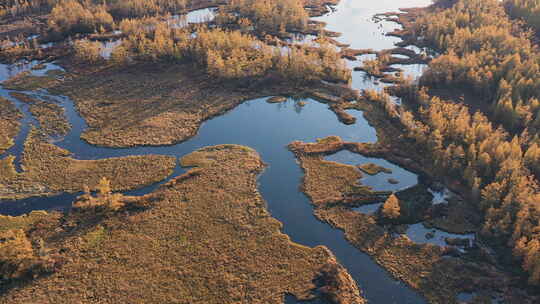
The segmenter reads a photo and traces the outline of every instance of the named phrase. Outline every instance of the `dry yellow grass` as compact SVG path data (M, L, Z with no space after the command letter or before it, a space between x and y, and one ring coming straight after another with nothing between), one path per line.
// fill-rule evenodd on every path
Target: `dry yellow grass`
M29 71L23 72L3 82L3 85L6 89L23 91L30 90L35 90L44 88L48 88L58 84L60 82L58 76L63 75L63 72L60 70L48 70L44 76L35 76Z
M29 110L39 123L39 128L49 136L66 135L69 131L71 127L65 115L63 108L59 105L50 101L46 102L32 97L26 94L18 92L11 92L10 95L15 98L30 105Z
M284 88L260 88L248 90L238 88L234 85L219 83L201 71L195 70L191 65L140 64L122 69L106 67L79 70L76 66L65 65L72 71L63 83L51 88L53 92L69 96L74 100L81 115L87 122L90 128L80 136L91 144L114 147L126 147L142 145L168 145L186 140L194 136L204 121L232 109L247 99L276 94Z
M8 149L12 146L14 142L14 138L17 134L21 125L19 121L22 117L22 113L8 100L4 98L0 97L0 154L4 153Z
M0 215L0 231L15 229L27 229L33 225L37 221L51 217L51 215L44 211L32 211L31 213L15 217L11 216L6 216Z
M13 166L13 157L6 157L0 160L0 165L3 169L0 173L0 198L18 199L30 196L41 195L51 195L60 192L75 192L82 191L85 185L96 185L100 178L105 177L114 182L114 190L123 190L134 189L160 181L170 175L176 165L176 158L168 156L156 155L133 156L95 160L78 160L71 157L70 152L60 148L43 140L35 128L30 133L25 143L22 165L23 169L22 173L17 173Z
M300 299L312 299L317 288L336 303L365 304L355 283L325 247L310 248L291 242L287 235L280 232L281 223L271 217L257 188L257 176L265 167L256 152L248 148L231 145L204 148L185 157L182 162L196 168L164 185L154 193L141 198L131 198L132 204L149 206L146 210L133 212L128 202L123 209L97 217L88 212L68 214L61 222L60 231L53 227L41 234L50 248L64 248L62 255L66 263L55 274L35 280L27 285L12 286L0 299L0 303L196 303L214 304L237 303L282 303L285 293L293 294ZM131 200L125 197L120 200Z

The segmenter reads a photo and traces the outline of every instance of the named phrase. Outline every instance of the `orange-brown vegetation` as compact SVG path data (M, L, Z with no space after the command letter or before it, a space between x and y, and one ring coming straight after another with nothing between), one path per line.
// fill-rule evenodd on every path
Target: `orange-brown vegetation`
M388 197L388 198L384 203L381 212L384 217L390 219L395 219L399 217L400 215L400 206L398 198L393 194Z
M426 157L425 162L433 164L439 174L461 181L462 189L476 208L484 214L482 236L500 249L502 256L513 256L529 274L529 284L538 285L540 281L540 253L537 247L539 241L537 231L540 224L538 173L538 130L536 126L538 113L538 61L540 57L531 36L510 20L499 1L460 0L447 3L442 1L422 13L412 12L414 22L407 25L402 35L410 42L433 48L443 54L430 62L429 68L419 83L433 90L455 85L474 91L475 97L465 101L477 108L483 109L483 113L478 112L473 115L468 107L462 104L429 97L429 90L421 89L415 93L404 93L411 102L413 111L401 113L398 118L407 131L407 137Z
M19 121L22 117L22 113L16 108L12 102L4 98L0 98L0 154L1 154L11 147L14 143L14 138L18 132L20 127L20 123Z
M33 97L23 93L15 92L11 92L10 95L15 98L23 102L30 104L29 110L39 123L39 129L49 136L54 136L65 135L70 131L71 127L66 117L62 107L52 101L44 101Z
M118 201L123 202L119 208L106 208L97 214L93 210L110 205L111 194L106 181L101 181L97 196L86 194L75 205L77 210L66 215L59 221L34 229L31 236L40 235L49 247L60 249L65 263L51 275L34 280L31 284L11 285L0 298L0 303L55 302L77 302L86 303L97 301L152 303L159 302L200 303L283 303L284 294L291 294L301 300L314 299L317 290L337 303L365 304L355 283L325 247L310 248L291 242L289 238L280 232L281 224L271 217L256 187L257 174L263 170L264 165L255 151L249 148L232 145L222 145L198 150L182 159L183 164L196 167L146 196L137 198L117 196Z
M7 80L2 83L5 89L24 91L29 90L35 90L49 87L57 84L60 82L59 77L64 73L60 70L48 70L45 76L37 76L31 75L30 71L23 72Z
M268 32L273 33L297 31L301 31L306 30L309 16L303 6L304 4L302 0L276 0L272 1L268 0L259 1L253 0L232 0L229 4L222 8L216 20L217 23L227 25L233 22L242 28L253 26L260 34Z
M52 35L63 36L71 35L79 33L92 33L98 30L102 32L111 30L114 25L114 21L112 17L107 11L106 5L84 5L80 2L76 0L63 0L58 2L53 8L48 18L48 25Z
M35 128L29 135L25 143L22 164L23 171L19 173L15 169L12 155L0 159L0 197L11 199L42 195L52 195L61 192L78 192L83 190L85 185L96 184L102 176L115 181L114 190L124 190L133 189L154 183L162 180L172 173L173 168L177 165L174 157L156 155L134 156L96 160L79 160L72 158L70 152L60 148L43 140Z
M375 261L394 275L422 293L431 303L454 303L459 292L473 291L470 289L499 290L512 295L511 278L503 275L495 266L483 261L475 261L446 256L452 249L428 244L416 244L402 234L396 234L397 226L391 225L389 221L385 221L386 227L380 226L377 215L368 215L354 211L350 208L363 203L363 199L372 200L368 195L363 198L361 192L351 200L347 193L350 188L343 185L358 185L358 176L355 172L355 167L323 161L320 156L333 153L342 149L347 149L352 152L361 148L362 144L342 142L339 138L332 137L313 143L293 142L290 147L297 157L305 173L302 189L312 200L317 218L337 228L344 230L346 238L356 247L372 256ZM329 191L333 195L325 195ZM519 297L519 301L527 302Z

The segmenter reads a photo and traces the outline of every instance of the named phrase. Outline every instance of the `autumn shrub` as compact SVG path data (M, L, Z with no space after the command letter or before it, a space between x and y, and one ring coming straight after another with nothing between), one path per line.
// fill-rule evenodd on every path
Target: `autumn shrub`
M78 40L73 43L74 53L75 51L75 57L82 62L95 63L102 59L101 55L102 45L99 41L90 41L86 39L81 39L83 40Z
M4 281L8 281L16 279L24 279L26 276L31 278L44 273L54 270L54 265L55 261L48 256L45 248L43 242L39 242L40 247L36 251L33 247L32 244L22 229L12 229L0 231L0 282Z
M93 213L116 211L125 206L125 204L121 200L123 197L123 195L118 193L113 193L111 187L111 182L107 178L103 177L95 187L96 195L92 196L88 187L85 187L85 194L77 198L73 205L74 211L84 212L89 211Z
M65 0L58 3L52 10L49 16L48 23L49 29L52 35L64 36L82 33L80 34L91 33L98 31L107 31L113 29L114 23L112 16L107 11L106 7L102 5L97 6L89 5L84 6L76 0Z
M382 206L381 213L382 216L388 219L397 219L400 215L400 206L398 198L393 194L388 197L388 198Z

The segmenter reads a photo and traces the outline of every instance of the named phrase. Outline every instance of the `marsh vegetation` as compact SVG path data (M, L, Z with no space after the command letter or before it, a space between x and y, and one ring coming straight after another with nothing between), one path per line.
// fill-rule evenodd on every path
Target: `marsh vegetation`
M0 159L0 197L13 199L61 193L82 193L67 214L33 213L23 217L0 219L0 230L5 241L0 249L3 301L85 301L102 294L115 301L187 301L191 303L234 302L281 303L286 293L302 301L320 295L336 303L364 303L356 282L325 247L308 248L290 241L277 221L270 216L256 186L256 177L265 167L254 150L231 144L205 148L183 157L181 164L191 169L177 177L176 157L150 154L84 160L51 142L70 133L70 124L60 103L38 97L45 94L65 95L86 123L76 135L101 149L146 146L137 151L181 143L195 136L203 122L233 109L248 99L266 96L279 108L286 108L292 96L299 116L306 96L325 103L341 123L353 126L364 121L352 111L364 111L367 122L378 130L376 143L361 143L330 136L312 143L294 142L289 145L304 171L302 189L312 202L316 219L344 231L346 239L396 277L420 292L431 303L457 302L460 294L480 291L484 300L501 291L507 298L535 300L521 291L523 274L511 268L520 263L531 287L540 283L539 199L540 145L538 134L540 115L538 40L529 29L538 30L536 1L438 0L429 8L377 15L375 21L391 20L404 26L389 34L403 39L390 50L353 49L335 37L340 34L326 30L323 23L309 18L329 10L324 1L198 1L194 0L22 1L3 2L0 15L8 21L0 24L1 60L56 60L66 71L24 72L2 83L12 101L0 98L0 152L24 150L21 155L7 154ZM363 177L392 174L388 168L372 163L350 165L324 159L344 150L368 157L381 157L421 175L420 183L412 187L395 178L387 179L392 191L379 191L360 182ZM450 238L441 246L418 243L406 236L408 229L421 227L463 234L476 233L477 240ZM352 70L392 86L385 90L351 87ZM432 185L443 184L461 195L433 205ZM403 64L427 64L427 71L416 81L395 66ZM116 191L140 188L168 178L172 179L144 196L130 196ZM186 15L192 9L214 7L213 17L190 23ZM22 125L29 128L23 117L36 119L23 146L15 141ZM65 293L64 286L88 286L88 293ZM378 207L369 215L354 210L368 203ZM376 55L355 65L362 54ZM126 278L114 277L117 272L127 273ZM168 265L153 263L156 256ZM410 45L422 48L417 54Z

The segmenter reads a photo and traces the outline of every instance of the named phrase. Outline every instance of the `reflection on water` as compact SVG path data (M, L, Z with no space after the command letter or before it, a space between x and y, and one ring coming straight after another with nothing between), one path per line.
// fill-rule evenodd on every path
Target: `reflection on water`
M56 144L73 152L76 157L82 159L92 159L116 156L153 153L181 156L205 146L225 143L247 145L257 150L269 166L259 178L261 193L267 202L272 215L284 224L283 232L289 235L293 241L310 246L325 245L333 251L339 260L348 270L365 292L366 297L376 303L422 303L421 298L401 283L393 279L367 256L351 246L344 238L341 231L335 230L315 218L309 200L297 189L303 174L291 152L287 150L286 145L295 140L311 141L331 135L338 135L348 141L371 142L376 140L374 129L369 126L360 112L356 112L357 123L353 125L341 125L333 113L327 109L327 105L311 100L303 107L299 109L292 100L282 104L270 104L265 102L265 97L244 103L229 113L206 122L201 128L198 136L182 144L164 147L142 147L130 149L111 149L91 146L80 140L78 135L86 126L76 112L68 98L57 97L66 110L66 114L73 125L72 132ZM0 204L0 211L4 214L19 214L36 209L69 207L72 196L63 195L51 198L34 198L16 202L7 202ZM147 193L155 189L158 185L153 185L127 194L138 194ZM175 175L182 173L183 169L177 168Z
M474 240L475 236L473 233L469 234L455 234L446 232L438 229L432 228L427 228L421 223L417 223L419 224L410 225L406 233L409 238L415 243L426 244L428 243L440 246L446 246L448 245L445 240L447 238L454 238L467 239L471 241Z
M377 158L366 157L359 154L344 150L326 157L325 159L328 160L351 165L355 166L369 163L373 163L379 166L392 170L392 173L381 173L374 175L369 175L362 172L363 176L360 181L364 185L370 186L377 191L398 191L416 185L418 182L418 177L417 175L383 159ZM400 182L396 184L392 184L388 180L392 178Z
M384 21L377 21L372 18L376 14L394 11L399 11L399 8L420 7L424 7L431 4L431 0L387 0L371 1L341 0L334 13L313 19L327 23L326 29L342 33L341 37L334 38L341 43L350 44L350 48L357 49L371 49L378 51L395 47L395 44L401 41L400 38L385 36L385 34L394 30L400 26L396 23ZM364 72L353 72L352 87L356 89L369 89L382 90L387 84L382 83L376 84L370 79L366 79ZM353 68L361 65L361 61L349 61L349 66ZM405 73L412 75L415 79L421 71L409 70ZM409 47L411 48L421 50L415 47Z
M122 42L122 40L115 40L111 41L108 41L102 42L102 47L100 51L100 53L101 57L105 59L109 59L112 53L116 46L120 45Z
M464 292L457 294L457 300L461 303L467 303L473 299L475 295L475 293L471 293Z
M415 80L424 72L428 65L424 64L412 64L408 65L398 64L394 64L390 67L398 68L402 70L405 77L412 77L414 81ZM395 56L397 55L392 55Z
M436 191L432 189L428 189L429 192L434 196L433 203L433 204L437 204L446 203L449 198L456 195L453 192L446 188L443 189L439 191Z
M196 23L211 22L215 17L217 10L216 8L205 8L203 9L195 10L188 13L184 15L173 15L170 21L173 26L179 27L183 27L187 25L192 23Z

